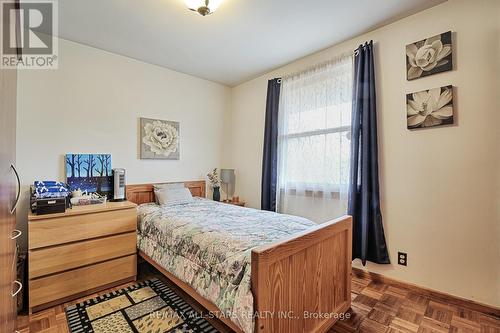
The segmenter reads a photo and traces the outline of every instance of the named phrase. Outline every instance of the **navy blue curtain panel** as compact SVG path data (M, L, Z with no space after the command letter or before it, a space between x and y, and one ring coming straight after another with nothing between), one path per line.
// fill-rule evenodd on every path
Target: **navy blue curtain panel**
M380 208L378 162L377 128L375 82L374 68L373 41L363 44L355 52L352 115L351 166L348 199L348 213L353 216L353 260L359 258L365 266L367 261L382 264L390 264L384 233L382 216Z
M261 209L271 211L276 211L276 194L277 172L278 116L279 99L280 93L281 79L276 78L268 81L266 108L265 128L263 152L262 180L261 195Z

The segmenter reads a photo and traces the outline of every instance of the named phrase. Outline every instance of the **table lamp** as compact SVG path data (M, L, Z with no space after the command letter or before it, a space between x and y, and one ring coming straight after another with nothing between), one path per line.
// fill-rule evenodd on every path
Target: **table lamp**
M221 169L221 179L222 183L224 186L224 191L226 194L226 198L225 202L229 202L231 201L234 194L235 180L235 174L234 169ZM231 197L231 200L228 198Z

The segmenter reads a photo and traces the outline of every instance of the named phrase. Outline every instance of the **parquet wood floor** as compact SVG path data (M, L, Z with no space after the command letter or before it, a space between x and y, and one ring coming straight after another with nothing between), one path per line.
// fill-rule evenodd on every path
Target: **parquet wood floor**
M451 305L402 287L373 281L366 277L352 277L352 307L349 313L351 318L340 321L331 329L329 333L359 332L364 333L446 333L466 333L470 332L487 333L500 333L500 319L475 311L465 308ZM63 333L69 332L64 311L64 307L98 295L92 295L82 299L44 310L29 316L21 314L18 318L18 332ZM182 296L197 309L201 311L203 309L194 300L171 283L146 263L142 263L139 269L139 279L147 279L153 277L158 277ZM221 332L232 332L224 324L216 320L210 320ZM133 283L111 289L115 290L125 287ZM108 290L102 293L112 291Z
M470 310L466 308L452 305L406 288L385 283L376 282L366 278L352 276L352 304L350 312L351 317L346 320L337 322L329 333L361 332L366 333L446 333L464 333L468 332L489 333L500 333L500 318L490 316L480 312Z

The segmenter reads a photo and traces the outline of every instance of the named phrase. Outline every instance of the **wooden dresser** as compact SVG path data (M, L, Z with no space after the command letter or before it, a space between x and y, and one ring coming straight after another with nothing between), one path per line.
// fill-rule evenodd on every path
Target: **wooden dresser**
M136 204L129 202L110 202L105 204L74 207L64 213L44 215L39 216L30 214L28 218L29 280L29 305L30 313L111 287L116 285L135 280L137 272L136 257L136 233L137 219Z

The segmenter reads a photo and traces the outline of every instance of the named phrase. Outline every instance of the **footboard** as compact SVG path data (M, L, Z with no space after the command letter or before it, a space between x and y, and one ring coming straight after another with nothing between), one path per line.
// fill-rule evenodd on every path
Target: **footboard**
M326 332L350 306L351 274L352 219L349 215L338 219L322 224L311 230L281 241L256 248L252 252L252 288L254 296L254 309L257 313L255 325L255 332L275 333L296 332L313 333Z

